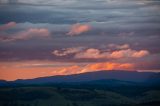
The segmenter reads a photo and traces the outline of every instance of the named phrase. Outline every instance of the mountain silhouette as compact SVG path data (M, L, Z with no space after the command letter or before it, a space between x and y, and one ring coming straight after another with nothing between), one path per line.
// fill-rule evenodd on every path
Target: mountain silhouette
M112 82L114 79L114 82L118 80L122 81L126 81L139 83L148 82L146 83L160 82L160 73L150 72L143 72L131 71L113 70L101 70L103 71L89 72L84 73L69 75L61 75L46 77L37 78L33 79L28 79L24 80L20 79L12 82L16 83L29 84L33 84L50 83L83 83L81 82L85 83L87 82L98 81L103 80L103 82L109 80L113 79Z

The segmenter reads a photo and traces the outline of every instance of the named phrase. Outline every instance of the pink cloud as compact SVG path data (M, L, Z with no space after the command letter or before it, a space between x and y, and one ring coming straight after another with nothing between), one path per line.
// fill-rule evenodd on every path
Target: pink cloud
M98 49L92 48L90 48L86 50L78 53L76 55L75 53L75 58L82 58L95 59L103 58L107 58L108 53L106 52L100 53L102 52Z
M131 58L140 58L146 56L150 54L149 51L145 50L134 50L130 49L128 44L121 45L117 45L113 44L108 46L114 48L117 50L109 50L111 51L106 50L102 50L94 48L77 47L63 49L61 50L54 50L52 53L53 55L58 56L64 56L72 54L74 55L74 58L79 59L114 59Z
M33 38L46 38L50 36L50 31L48 29L42 28L30 28L30 29L16 33L11 36L7 37L3 36L0 37L0 41L6 42L13 41L21 40L25 40Z
M42 28L36 29L38 28L31 28L25 31L20 32L12 38L19 39L27 39L35 37L49 37L50 33L48 29Z
M114 51L111 53L110 54L110 58L116 58L114 59L123 58L139 58L149 55L149 51L145 50L135 51L137 50L126 49L128 50L124 50Z
M68 35L72 36L81 34L82 33L86 32L92 29L91 28L90 26L85 24L80 24L79 23L72 25L72 26L70 30L67 34Z
M0 27L0 31L3 31L11 28L16 26L16 23L14 22L10 22L1 26Z
M145 50L142 50L138 51L129 49L123 50L118 50L110 52L106 51L108 52L102 52L102 51L98 49L91 48L86 50L75 54L75 58L79 58L90 59L113 59L128 58L139 58L149 55L149 51Z
M141 50L138 52L136 52L131 56L135 57L140 58L138 57L143 57L149 55L149 52L146 50Z
M119 45L115 44L109 44L108 46L109 48L120 49L126 49L130 48L130 45L128 44Z

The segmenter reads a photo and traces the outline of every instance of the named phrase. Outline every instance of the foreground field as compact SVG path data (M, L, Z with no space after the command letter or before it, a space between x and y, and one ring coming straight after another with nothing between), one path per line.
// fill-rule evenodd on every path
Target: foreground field
M138 106L159 106L160 102L160 90L156 89L151 89L145 90L139 89L135 89L135 92L137 91L137 94L133 92L134 88L128 88L122 87L118 89L120 89L124 88L125 92L117 89L117 90L98 89L96 88L84 86L80 88L70 87L49 86L25 86L21 87L14 87L0 88L0 106ZM128 93L127 92L127 88L129 92L130 91L132 92Z

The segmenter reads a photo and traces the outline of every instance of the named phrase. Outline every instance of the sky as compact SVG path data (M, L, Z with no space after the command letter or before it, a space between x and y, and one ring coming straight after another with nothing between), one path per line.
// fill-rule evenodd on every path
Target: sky
M27 79L57 75L65 75L104 70L114 70L139 71L160 72L160 0L0 0L0 79L6 80Z

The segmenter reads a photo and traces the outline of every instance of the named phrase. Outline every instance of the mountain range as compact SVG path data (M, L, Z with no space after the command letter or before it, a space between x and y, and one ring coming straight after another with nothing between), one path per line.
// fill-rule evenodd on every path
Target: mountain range
M0 83L1 86L10 84L14 85L19 84L58 84L62 83L73 84L81 83L86 84L121 84L128 84L126 85L135 84L155 84L160 83L160 73L150 72L142 72L132 71L114 70L101 70L103 71L89 72L84 73L69 75L59 75L55 76L43 77L32 79L20 79L13 81L5 81L1 80Z

